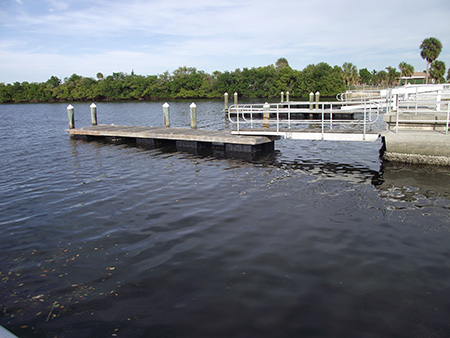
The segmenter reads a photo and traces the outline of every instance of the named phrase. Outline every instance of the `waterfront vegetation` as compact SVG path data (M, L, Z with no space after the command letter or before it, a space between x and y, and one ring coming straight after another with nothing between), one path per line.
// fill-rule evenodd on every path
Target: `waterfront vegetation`
M333 67L326 63L310 64L302 70L293 69L285 58L279 58L275 64L262 67L245 68L222 72L216 71L210 74L192 67L180 67L171 73L167 71L157 75L136 75L133 70L130 74L119 72L106 76L99 72L95 78L74 74L62 80L52 75L47 81L42 83L16 82L12 84L0 83L0 103L17 102L99 101L140 100L220 98L227 92L231 95L236 92L242 98L270 98L279 97L281 92L289 92L291 98L307 98L310 93L319 91L322 97L332 97L355 85L374 86L390 86L398 84L399 76L411 76L415 69L404 61L399 64L400 73L395 67L389 66L379 71L363 68L358 71L357 66L347 62L340 66ZM427 79L431 78L435 82L445 82L445 63L436 59L439 55L443 45L436 38L427 38L420 45L421 55L427 62ZM446 79L450 80L450 69Z

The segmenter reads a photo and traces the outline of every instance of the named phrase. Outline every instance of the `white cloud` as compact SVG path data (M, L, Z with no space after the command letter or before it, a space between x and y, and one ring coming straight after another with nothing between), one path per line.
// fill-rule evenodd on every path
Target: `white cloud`
M286 57L293 67L300 69L311 63L326 62L340 65L347 61L355 63L359 68L382 69L387 66L397 66L400 61L410 62L419 70L422 66L418 46L425 37L437 36L445 46L441 58L450 66L449 56L445 48L450 45L450 28L446 22L450 11L450 3L445 0L430 0L426 2L415 0L405 0L395 1L381 0L376 3L356 0L345 0L338 2L331 0L308 1L304 0L279 2L250 0L220 0L212 2L208 0L195 0L188 2L184 0L131 0L126 2L115 0L68 1L48 0L36 0L38 4L25 3L18 12L2 13L0 32L9 40L0 44L0 57L5 70L11 69L8 64L17 65L17 61L40 60L40 68L30 68L26 74L22 70L28 66L18 67L10 76L17 76L12 79L1 71L0 81L10 81L42 73L45 68L49 76L55 74L46 65L45 60L54 60L53 69L60 69L65 76L75 72L85 76L100 71L106 74L115 71L158 73L185 65L208 71L263 66L273 63L280 57ZM106 69L93 69L102 64Z

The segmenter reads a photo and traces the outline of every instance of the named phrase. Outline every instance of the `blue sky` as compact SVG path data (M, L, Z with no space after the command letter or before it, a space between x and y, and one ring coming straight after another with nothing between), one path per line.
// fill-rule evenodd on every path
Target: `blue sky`
M271 65L281 57L285 57L293 68L301 70L309 64L326 62L332 66L350 62L361 68L381 70L388 66L396 67L403 61L410 63L418 71L426 69L426 63L420 56L419 44L427 37L436 37L443 43L443 50L439 58L450 68L450 0L379 0L375 1L357 0L287 0L283 1L259 0L71 0L0 0L0 82L11 83L17 81L44 82L53 75L63 79L74 73L94 78L98 72L108 75L114 72L134 73L144 75L161 74L167 71L171 72L181 66L193 67L211 73L216 70L222 71Z

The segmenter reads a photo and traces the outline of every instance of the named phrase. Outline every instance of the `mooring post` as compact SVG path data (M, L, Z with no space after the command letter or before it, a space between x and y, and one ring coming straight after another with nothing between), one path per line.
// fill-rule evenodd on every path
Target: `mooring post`
M224 109L227 110L228 110L228 94L226 91L224 94Z
M91 117L91 121L93 126L96 126L97 124L97 107L94 102L90 105Z
M197 107L196 105L193 101L190 106L190 114L191 128L193 129L197 129L197 125L196 108Z
M314 93L312 92L310 92L309 97L310 104L309 109L312 110L313 108Z
M169 104L166 102L165 102L162 107L163 107L164 123L164 127L168 128L170 127L169 110Z
M284 93L282 90L281 95L281 103L285 102L284 101Z
M316 104L316 109L319 109L319 104L318 104L320 97L320 93L318 90L315 94Z
M238 94L236 91L234 94L234 104L237 105L238 103Z
M270 112L270 106L267 101L265 103L263 106L263 128L267 129L269 128Z
M69 129L74 129L75 127L74 112L74 108L70 103L67 107L68 116L69 122Z
M286 94L286 101L289 102L289 91L287 91Z

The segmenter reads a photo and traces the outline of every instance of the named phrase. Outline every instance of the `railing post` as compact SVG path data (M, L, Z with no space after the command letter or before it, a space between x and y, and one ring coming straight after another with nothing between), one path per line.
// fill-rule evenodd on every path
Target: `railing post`
M315 94L316 104L316 109L319 109L319 105L318 103L320 99L320 93L318 90Z
M263 106L263 128L267 129L269 128L270 112L270 106L267 101L265 103Z
M310 92L309 97L310 104L309 109L312 110L313 108L314 93L312 92Z
M277 121L277 135L279 132L279 104L276 105L277 109L276 111Z
M399 112L397 109L396 114L396 133L398 133L399 125Z
M441 103L441 97L442 91L440 90L438 90L436 98L436 109L439 113L441 110L441 106L440 101Z
M289 102L290 100L289 96L290 94L288 90L286 93L286 101Z
M237 105L238 103L238 94L236 91L234 94L234 104Z
M322 133L321 135L323 141L324 139L324 125L325 121L324 114L324 107L322 104L322 127L321 125L322 129ZM318 109L318 104L316 104L316 109Z
M169 104L166 102L165 102L162 107L163 107L164 123L164 127L169 128L170 126L170 119L169 108Z
M330 129L333 129L333 119L332 115L333 111L333 105L334 104L330 103Z
M363 126L363 139L365 142L366 138L366 113L367 115L366 110L366 105L364 102L364 115L363 119L364 117Z
M195 103L193 101L190 106L190 115L191 129L197 129L197 124L196 107L197 107Z
M284 93L282 90L281 95L281 103L285 102L284 101Z
M450 104L448 101L447 104L448 107L447 110L447 115L446 130L446 135L448 135L450 119Z
M97 107L94 102L90 105L91 117L91 121L93 126L96 126L97 124Z
M68 116L69 122L69 129L74 129L75 127L74 110L74 108L70 103L67 107Z
M228 94L226 91L224 94L224 109L227 110L228 110Z

